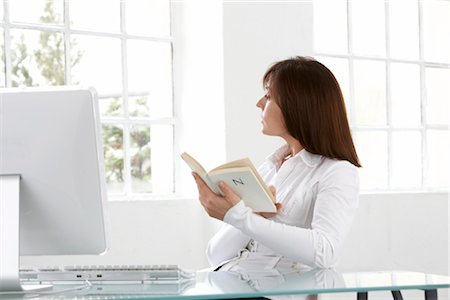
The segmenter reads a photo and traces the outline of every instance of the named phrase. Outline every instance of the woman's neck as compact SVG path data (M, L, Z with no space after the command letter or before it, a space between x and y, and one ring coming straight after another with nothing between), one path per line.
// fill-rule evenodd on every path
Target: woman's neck
M290 157L292 157L296 155L298 153L304 148L300 143L299 141L294 138L290 136L285 138L284 138L288 145L290 150Z
M286 142L287 143L290 150L290 154L289 152L282 160L281 163L282 165L285 161L294 156L301 151L304 147L294 138L290 136L286 137L283 137Z

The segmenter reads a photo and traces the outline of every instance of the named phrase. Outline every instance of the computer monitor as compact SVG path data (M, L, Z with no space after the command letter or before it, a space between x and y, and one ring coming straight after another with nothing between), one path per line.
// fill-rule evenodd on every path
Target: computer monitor
M107 250L107 244L104 207L106 198L105 182L97 96L94 89L70 88L56 88L52 89L30 88L2 89L0 93L0 291L24 290L19 281L19 255L60 255L101 254Z

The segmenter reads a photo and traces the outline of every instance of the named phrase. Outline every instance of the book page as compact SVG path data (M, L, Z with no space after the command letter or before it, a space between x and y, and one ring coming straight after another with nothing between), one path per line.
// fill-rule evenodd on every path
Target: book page
M190 168L191 170L199 175L212 191L219 194L220 190L217 186L212 183L207 174L207 173L200 163L198 162L191 156L185 152L181 154L182 158Z
M264 182L262 183L265 185L261 185L256 175L253 171L251 167L241 167L237 168L232 168L216 170L207 174L214 185L218 185L219 181L223 181L243 200L246 205L256 212L277 212L273 199L273 196L268 189Z
M262 187L270 196L270 198L274 201L276 200L275 199L273 195L267 186L257 170L249 158L243 158L245 159L236 160L222 165L215 168L209 172L207 173L210 174L215 173L221 171L219 170L223 170L231 168L236 168L245 167L250 168Z
M269 198L271 201L271 205L275 208L274 204L275 200L273 195L258 172L249 158L245 158L227 163L219 166L213 169L207 173L200 163L187 153L183 152L181 155L182 159L187 163L191 170L197 173L203 180L208 186L211 190L217 194L222 194L217 183L221 180L217 180L215 183L212 179L213 177L222 176L222 174L229 174L235 172L244 172L244 171L252 176L251 182L254 182L259 188L259 192L263 194L265 198ZM231 183L237 183L238 179L235 181L231 181Z
M215 168L208 172L214 172L212 171L218 170L236 167L249 167L253 165L249 158L242 158L244 159L237 160L230 162L226 163Z
M188 165L191 169L193 171L200 175L202 178L206 176L207 174L207 173L200 163L198 162L191 156L185 152L184 151L181 155L181 157Z

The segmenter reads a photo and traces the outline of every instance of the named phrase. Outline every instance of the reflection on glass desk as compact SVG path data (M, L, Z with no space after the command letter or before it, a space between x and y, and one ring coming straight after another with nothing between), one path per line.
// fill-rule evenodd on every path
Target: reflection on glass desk
M102 284L88 285L78 290L66 291L71 286L56 284L50 294L40 294L40 299L52 298L65 299L197 299L210 299L266 297L285 295L300 295L347 292L355 292L355 299L367 299L367 293L371 291L392 291L393 299L402 299L401 290L417 289L425 291L425 299L437 299L437 289L450 287L450 278L445 276L405 271L356 272L352 273L342 273L329 269L315 269L305 272L294 272L281 274L273 271L255 273L231 272L197 272L195 279L169 284ZM28 298L32 295L14 295L14 298Z

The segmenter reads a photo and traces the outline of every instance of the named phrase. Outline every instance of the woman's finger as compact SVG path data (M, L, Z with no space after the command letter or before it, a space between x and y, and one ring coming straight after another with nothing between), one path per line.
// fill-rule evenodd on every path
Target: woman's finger
M193 172L192 173L192 174L197 185L200 186L206 185L203 180L197 173Z
M274 186L270 185L269 188L270 191L274 197L275 199L276 197L276 188Z
M277 213L267 212L268 213L260 212L258 213L256 213L264 217L265 218L271 218L275 216L276 216Z
M262 212L256 213L264 217L265 218L271 218L275 216L280 212L282 208L282 204L280 203L275 203L275 204L277 211L278 212Z
M225 199L231 204L234 206L236 204L240 201L240 198L225 182L221 181L219 183L219 187L223 194Z
M277 213L281 211L282 207L282 204L280 203L275 203L275 205L277 209Z
M195 180L198 189L200 194L204 193L208 193L209 192L213 193L204 181L199 175L194 172L192 172L192 174Z

